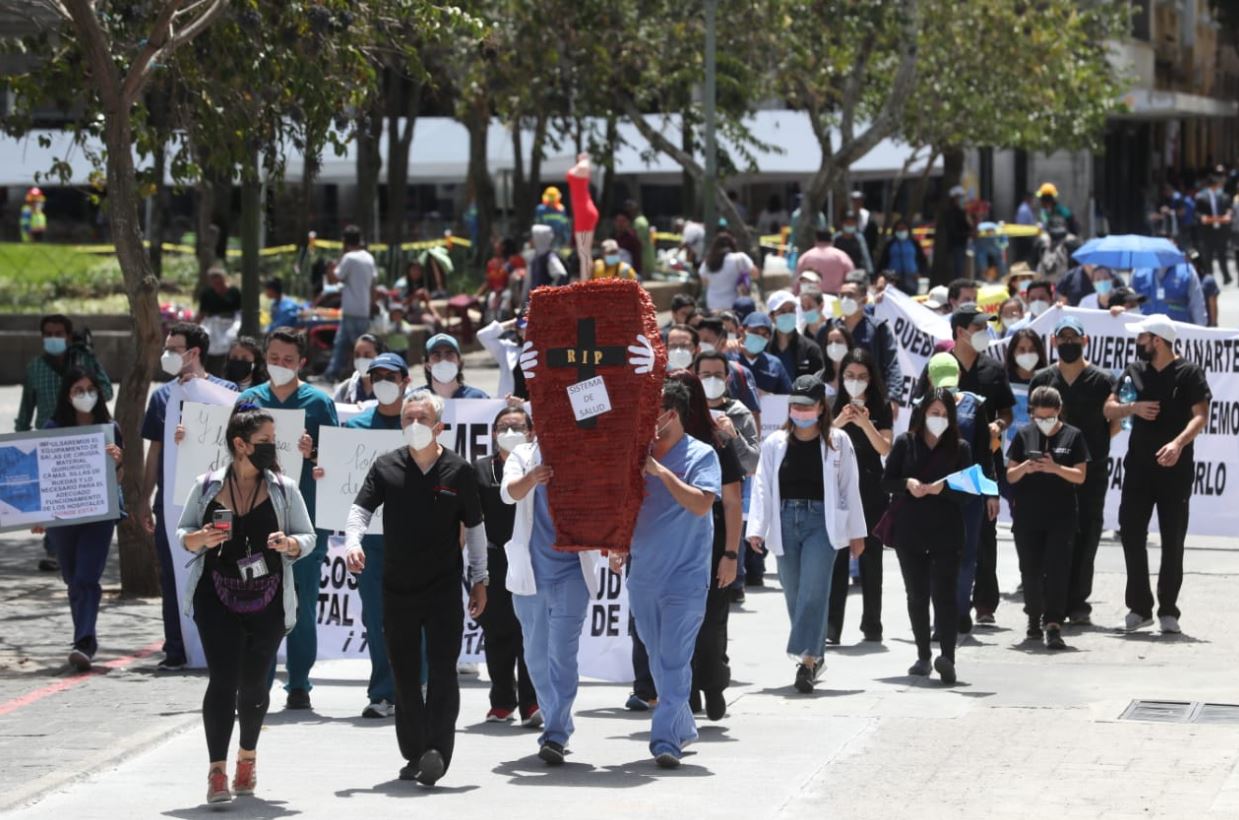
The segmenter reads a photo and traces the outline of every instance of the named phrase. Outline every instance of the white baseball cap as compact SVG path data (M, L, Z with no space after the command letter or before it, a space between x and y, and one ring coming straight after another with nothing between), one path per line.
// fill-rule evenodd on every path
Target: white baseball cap
M1171 343L1177 341L1177 331L1173 322L1166 314L1152 314L1140 321L1127 326L1129 331L1136 334L1147 333L1158 336Z
M780 290L772 293L768 296L766 301L768 313L773 313L789 303L797 303L797 298L790 291Z
M948 287L939 285L931 288L924 303L924 305L932 310L940 309L948 304L949 300L948 291Z

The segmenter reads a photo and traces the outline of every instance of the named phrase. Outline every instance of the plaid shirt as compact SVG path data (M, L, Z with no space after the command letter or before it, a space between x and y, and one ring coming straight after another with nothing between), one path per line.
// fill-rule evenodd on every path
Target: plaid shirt
M32 430L31 421L33 416L35 429L42 429L54 413L61 386L62 372L68 364L68 359L58 368L47 355L42 355L32 360L28 365L15 427L17 433ZM113 394L112 383L92 355L82 352L78 352L73 355L74 363L94 372L100 384L103 401L110 401Z

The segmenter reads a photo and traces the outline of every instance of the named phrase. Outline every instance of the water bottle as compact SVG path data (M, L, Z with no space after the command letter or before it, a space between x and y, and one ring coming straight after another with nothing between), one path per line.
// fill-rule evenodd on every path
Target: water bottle
M1137 392L1130 376L1125 376L1118 393L1118 397L1121 404L1132 404L1137 398ZM1132 426L1133 416L1129 415L1123 418L1121 422L1122 429L1126 430L1130 430Z

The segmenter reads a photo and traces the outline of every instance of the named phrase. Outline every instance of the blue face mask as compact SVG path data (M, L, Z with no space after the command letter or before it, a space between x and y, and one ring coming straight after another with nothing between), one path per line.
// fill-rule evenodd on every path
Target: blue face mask
M796 317L794 313L788 313L777 316L775 321L776 329L783 333L790 333L796 330Z
M612 267L619 265L621 261L621 257L618 255L605 255L604 258L604 262L607 266Z
M896 239L903 241L908 239L909 235L908 231L896 231L895 234Z
M67 340L62 337L45 337L43 340L43 346L44 350L48 355L57 356L62 355L66 352L67 346Z
M1094 289L1098 295L1107 295L1112 291L1113 285L1112 281L1108 280L1102 280L1093 283Z
M743 344L747 352L751 355L756 356L765 350L768 343L765 338L754 333L748 333L745 337Z
M816 323L821 319L821 314L819 310L804 311L804 318L806 323L811 325Z
M789 417L792 422L797 428L804 429L812 427L818 423L818 418L812 418L804 419L793 417Z

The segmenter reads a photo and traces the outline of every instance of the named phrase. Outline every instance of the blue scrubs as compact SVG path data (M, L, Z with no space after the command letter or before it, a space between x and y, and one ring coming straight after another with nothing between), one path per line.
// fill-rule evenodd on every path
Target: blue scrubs
M524 636L524 660L538 696L538 704L544 719L544 730L538 741L540 745L551 741L565 747L573 732L572 707L579 687L578 656L579 641L589 603L589 592L582 574L580 560L576 553L561 552L554 549L555 531L549 510L545 485L535 487L533 525L529 544L537 592L532 595L512 595L512 602Z
M697 637L703 619L710 580L713 521L711 510L698 517L679 505L660 479L645 475L646 497L640 511L633 537L628 583L629 600L639 635L647 650L659 701L652 717L650 752L656 756L667 752L679 757L685 744L697 739L697 729L688 704L692 678L691 662ZM687 484L717 497L721 491L721 469L715 449L685 434L659 461Z
M368 689L370 703L385 701L395 703L394 683L383 632L383 604L382 585L385 556L382 535L365 535L361 541L366 558L366 571L357 576L358 589L363 609L362 618L367 636L367 645L372 667ZM379 413L377 407L371 407L343 424L343 428L378 430L386 429L401 430L400 415L389 416ZM423 671L428 674L428 666L423 663Z
M317 655L317 609L322 563L326 556L328 532L316 529L317 538L316 545L310 556L295 563L293 569L298 604L296 625L286 638L286 667L288 674L287 690L300 689L308 692L311 688L309 676ZM305 427L317 448L320 426L339 426L333 399L321 390L303 383L283 402L276 398L269 382L244 391L238 400L249 399L263 408L305 410ZM314 464L308 459L303 459L299 487L312 522L315 516L316 483L312 475Z

